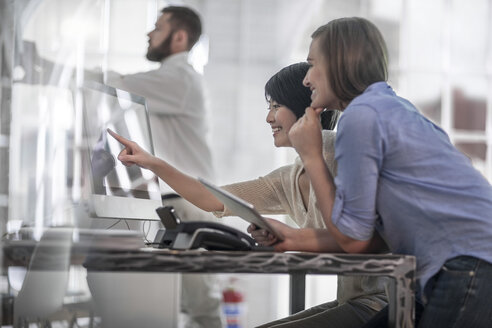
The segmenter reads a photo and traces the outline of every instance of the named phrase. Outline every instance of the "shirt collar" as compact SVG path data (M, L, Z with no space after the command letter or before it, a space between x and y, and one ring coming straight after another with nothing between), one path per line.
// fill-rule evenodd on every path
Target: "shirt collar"
M173 54L165 58L161 63L161 65L173 64L182 62L187 63L188 63L188 58L189 52L187 51L183 51L185 52L181 52Z
M363 93L372 92L379 92L390 93L394 94L394 92L390 85L386 84L388 83L384 81L379 81L381 82L376 82L370 85L366 88Z

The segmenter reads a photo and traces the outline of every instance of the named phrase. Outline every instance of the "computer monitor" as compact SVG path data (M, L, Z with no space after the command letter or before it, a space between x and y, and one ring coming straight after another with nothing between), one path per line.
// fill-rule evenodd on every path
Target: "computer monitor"
M146 151L153 154L153 146L147 108L145 98L106 85L94 82L85 82L81 89L83 105L83 144L87 145L88 155L88 172L91 188L88 202L91 216L105 218L160 220L155 211L162 204L158 178L153 172L141 168L135 165L128 167L124 166L116 157L124 147L107 133L107 127L124 137L136 142Z

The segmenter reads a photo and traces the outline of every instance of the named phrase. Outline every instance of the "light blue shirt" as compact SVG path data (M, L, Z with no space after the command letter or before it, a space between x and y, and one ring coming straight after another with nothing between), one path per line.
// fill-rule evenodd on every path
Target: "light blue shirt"
M385 240L393 253L415 255L417 259L417 278L420 285L419 296L422 292L428 279L437 273L446 260L461 255L473 256L492 263L492 186L471 164L470 160L453 146L443 130L420 114L410 102L397 96L386 82L379 82L371 85L346 108L339 122L335 148L335 157L338 163L338 173L335 182L337 188L332 221L343 234L358 240L369 240L376 228Z

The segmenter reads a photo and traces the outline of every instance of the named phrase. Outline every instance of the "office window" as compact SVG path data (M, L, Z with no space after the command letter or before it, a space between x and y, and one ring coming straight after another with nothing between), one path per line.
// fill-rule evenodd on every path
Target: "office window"
M444 128L455 145L470 158L474 166L488 179L492 179L492 156L491 152L492 136L492 111L491 92L492 72L490 64L492 56L491 47L491 30L492 2L485 0L476 1L471 5L465 1L453 0L415 1L404 0L401 13L400 42L402 48L400 52L400 62L397 72L399 84L397 91L415 104L425 115Z

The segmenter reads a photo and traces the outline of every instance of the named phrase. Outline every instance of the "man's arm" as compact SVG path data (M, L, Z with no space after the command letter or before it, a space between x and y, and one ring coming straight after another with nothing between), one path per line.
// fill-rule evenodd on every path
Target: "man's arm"
M146 99L148 108L151 114L164 115L185 115L192 116L197 115L196 106L189 106L188 103L199 104L203 103L201 84L199 85L196 77L191 71L170 65L158 69L139 73L124 75L114 72L108 70L105 83L114 87L142 96Z

